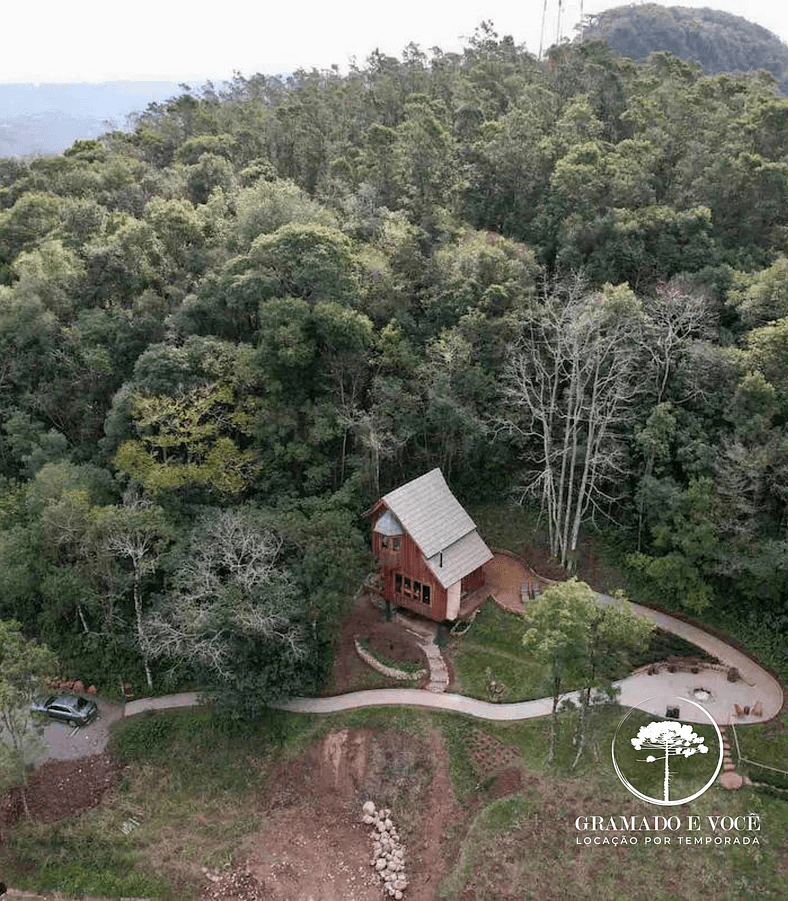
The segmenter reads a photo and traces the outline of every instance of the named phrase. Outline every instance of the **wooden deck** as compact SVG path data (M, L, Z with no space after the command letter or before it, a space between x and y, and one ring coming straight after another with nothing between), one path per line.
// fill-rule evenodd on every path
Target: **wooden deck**
M524 598L528 592L528 587L537 592L541 592L547 585L535 576L523 561L512 555L504 553L496 553L491 561L485 565L485 585L461 599L459 619L466 619L491 595L501 607L515 613L523 613L525 608Z
M491 588L488 584L484 584L479 588L471 592L466 593L461 599L459 617L460 620L467 620L492 594Z

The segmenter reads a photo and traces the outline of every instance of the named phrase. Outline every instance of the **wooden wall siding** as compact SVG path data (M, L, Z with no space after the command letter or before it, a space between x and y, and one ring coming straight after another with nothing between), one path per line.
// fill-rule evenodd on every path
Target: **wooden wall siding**
M474 591L479 588L481 588L485 581L484 567L478 567L477 569L470 573L462 579L462 592Z
M394 605L412 610L427 618L440 622L446 619L448 600L448 591L442 587L424 561L422 552L407 532L400 537L400 550L393 550L394 539L388 538L388 547L382 547L383 536L372 531L372 551L378 561L384 584L383 597ZM430 606L419 601L395 592L395 576L398 572L411 579L430 586L431 598ZM461 590L463 594L481 587L485 582L484 567L479 567L462 579ZM379 500L368 514L372 527L387 508L385 504Z
M395 589L395 575L402 570L392 570L383 574L386 584L386 599L391 601L395 606L411 610L426 618L439 622L446 620L447 602L447 591L435 581L429 581L412 576L410 578L430 586L431 598L431 604L427 605L415 599L396 594Z
M440 584L424 561L424 556L416 543L407 532L402 536L399 552L386 555L390 558L396 557L386 569L386 586L390 593L391 602L400 607L405 607L431 619L440 622L446 618L446 589ZM430 586L430 603L426 604L396 593L394 589L394 576L398 572L422 584Z
M406 533L400 538L400 551L393 551L391 538L387 549L382 546L382 535L372 532L372 548L382 570L385 586L384 597L395 605L405 607L437 621L445 620L446 606L446 591L440 584L424 562L422 553L411 537ZM428 606L419 601L396 594L394 578L397 571L411 579L430 586L431 594L431 602Z

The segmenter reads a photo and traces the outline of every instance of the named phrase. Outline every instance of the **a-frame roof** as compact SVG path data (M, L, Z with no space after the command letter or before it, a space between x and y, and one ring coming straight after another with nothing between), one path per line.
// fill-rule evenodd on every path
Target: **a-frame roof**
M439 468L435 469L394 490L383 497L383 501L416 543L427 559L445 549L476 528L474 522L451 492Z

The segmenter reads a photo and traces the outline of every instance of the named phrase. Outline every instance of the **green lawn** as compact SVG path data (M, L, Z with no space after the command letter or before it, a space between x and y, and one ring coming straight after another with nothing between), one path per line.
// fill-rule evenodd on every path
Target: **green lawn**
M522 636L525 630L522 618L502 609L492 601L488 601L480 610L467 632L463 635L452 637L447 653L455 673L455 692L489 701L487 671L491 672L492 678L506 687L500 699L503 703L543 697L549 693L548 671L533 660L522 646Z
M640 801L625 790L614 773L610 752L611 742L623 710L614 706L594 713L588 752L576 771L571 769L574 719L570 714L561 716L557 762L551 769L546 766L547 733L546 720L480 725L481 729L520 751L529 775L521 792L497 799L484 798L471 812L449 872L444 877L437 897L442 901L463 901L472 885L476 899L534 899L556 901L571 898L583 901L652 901L664 898L680 901L705 901L710 897L732 901L739 898L782 899L788 894L788 802L751 790L728 792L716 785L690 804L665 809ZM757 834L759 846L680 846L676 838L687 830L663 832L673 838L670 846L644 842L648 833L640 833L638 845L583 846L583 833L574 826L578 816L678 816L683 825L689 813L702 819L698 836L714 838L706 817L760 816L761 829ZM468 805L484 783L467 750L469 723L447 717L443 724L456 792ZM677 765L670 784L678 793L686 782ZM753 733L750 738L754 755L770 738ZM654 769L652 776L657 796L661 776Z
M525 628L523 618L502 609L492 601L487 601L465 634L452 637L447 653L455 673L455 690L459 693L485 700L490 700L488 688L488 669L493 679L505 685L506 689L500 698L501 702L523 701L550 696L549 669L538 664L523 647L522 638ZM709 657L701 649L679 637L656 629L647 649L632 657L632 668L673 656L686 656ZM623 678L628 672L622 671L616 678Z

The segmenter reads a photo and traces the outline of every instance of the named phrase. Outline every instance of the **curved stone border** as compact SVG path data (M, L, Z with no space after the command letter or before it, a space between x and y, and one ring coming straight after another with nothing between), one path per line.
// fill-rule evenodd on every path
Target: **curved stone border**
M371 667L380 673L388 677L401 681L408 681L421 679L426 676L427 672L425 668L410 672L387 666L379 661L374 655L363 648L358 639L354 639L355 648L360 658Z

